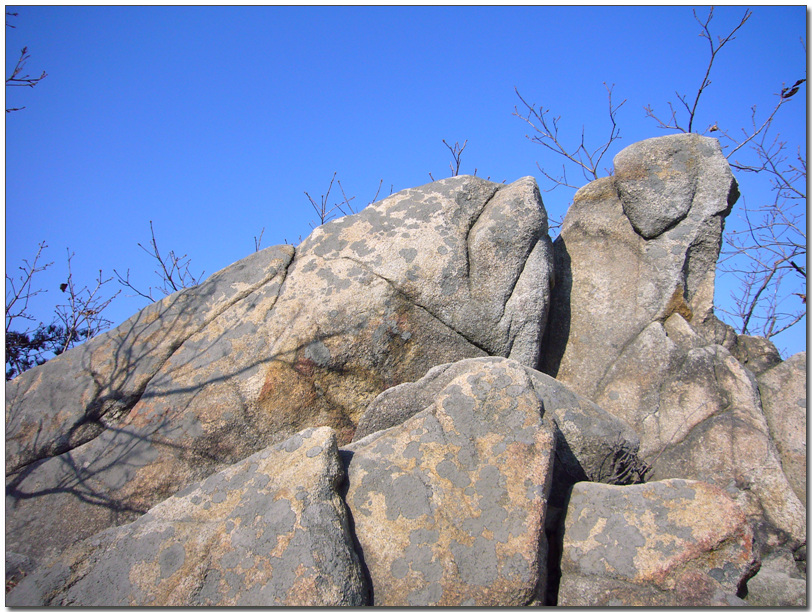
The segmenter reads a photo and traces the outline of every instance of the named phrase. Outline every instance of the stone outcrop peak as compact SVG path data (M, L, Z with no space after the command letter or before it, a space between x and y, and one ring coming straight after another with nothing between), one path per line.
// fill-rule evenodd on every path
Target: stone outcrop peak
M783 361L767 340L737 335L713 315L714 280L725 220L738 198L738 187L717 140L684 133L639 142L615 156L615 174L580 188L554 243L549 237L546 212L535 180L529 176L506 185L462 175L399 192L355 214L318 227L300 246L270 246L143 310L121 325L6 383L6 606L363 606L608 606L806 605L806 354Z

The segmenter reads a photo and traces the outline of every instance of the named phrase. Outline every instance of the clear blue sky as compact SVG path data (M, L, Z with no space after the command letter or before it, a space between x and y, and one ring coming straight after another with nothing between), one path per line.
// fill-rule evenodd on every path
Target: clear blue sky
M583 124L588 139L598 144L607 130L605 82L614 84L615 101L628 100L617 114L622 136L605 160L637 140L665 134L642 111L648 102L665 115L676 92L694 94L707 64L708 48L689 7L115 7L11 6L13 28L6 28L6 75L10 74L22 46L29 49L28 73L49 75L35 88L6 88L6 107L25 106L25 110L6 114L6 270L10 273L45 240L53 267L36 280L48 293L39 296L31 311L48 322L66 276L66 249L74 250L73 273L78 285L91 283L101 267L105 277L131 269L133 283L145 287L153 282L152 262L136 245L149 240L149 222L154 221L160 248L190 255L193 272L211 274L254 251L254 239L264 228L263 247L307 237L315 218L304 191L319 199L336 171L347 194L366 204L383 179L383 195L449 175L450 154L441 140L467 142L461 172L509 182L530 174L548 188L535 162L555 172L561 161L526 139L527 125L513 114L517 88L527 100L561 115L562 134L576 142ZM698 115L699 125L749 126L751 105L770 109L781 86L806 77L806 7L759 7L731 44L721 51ZM806 149L806 88L781 115L781 132ZM106 312L117 325L147 303L126 290ZM745 7L717 7L711 26L713 33L726 34L741 19ZM559 218L572 198L572 190L559 189L543 195L550 216ZM775 340L788 355L807 348L804 327ZM738 177L750 204L768 195L748 177Z

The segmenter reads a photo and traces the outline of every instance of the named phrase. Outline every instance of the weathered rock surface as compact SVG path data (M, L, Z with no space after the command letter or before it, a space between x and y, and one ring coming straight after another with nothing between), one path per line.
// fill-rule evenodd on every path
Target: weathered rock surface
M775 365L779 357L769 341L736 335L713 315L713 293L716 262L721 246L723 222L739 192L717 140L689 134L647 140L625 149L615 157L615 176L597 180L578 191L555 245L556 281L541 368L632 426L640 438L640 457L653 466L648 479L685 478L715 483L739 500L754 525L772 525L772 533L758 533L763 544L800 546L806 540L805 509L785 476L779 451L763 414L755 375Z
M405 383L386 390L371 403L360 420L354 439L356 441L378 431L399 425L415 414L433 405L438 395L460 378L485 367L494 367L499 364L512 370L523 369L522 379L527 391L535 394L542 414L556 425L556 469L559 473L555 483L563 490L582 479L603 482L623 480L635 481L628 465L622 463L621 455L630 460L635 456L639 446L638 436L626 422L610 414L594 403L582 397L551 377L513 361L497 357L486 357L462 360L434 367L424 377L413 383Z
M318 228L300 247L272 247L233 265L193 289L183 291L147 308L122 326L10 382L7 394L7 546L10 551L40 560L108 526L130 521L178 490L305 427L327 425L337 429L340 443L348 442L366 405L385 388L419 378L435 364L493 353L536 365L551 285L551 249L545 212L534 180L528 177L506 186L471 177L455 177L393 195L357 214Z
M573 489L565 526L562 574L558 604L566 606L672 606L745 605L737 594L757 567L757 554L753 546L753 536L745 517L736 503L720 489L707 483L674 479L624 487L595 483L577 483Z
M697 325L712 316L715 269L720 248L723 222L738 196L737 186L717 140L692 134L683 134L647 140L626 148L615 157L616 176L596 180L577 192L554 246L556 282L540 369L570 386L593 401L603 377L628 343L653 321L662 321L676 311Z
M542 602L545 590L546 544L544 533L545 513L552 472L555 441L554 424L542 414L541 406L523 366L508 360L475 360L435 392L432 403L398 426L376 432L346 447L349 483L346 498L371 580L374 604L383 606L436 605L455 606L480 605L521 605Z
M108 605L525 605L743 605L805 605L806 439L805 353L782 362L774 346L765 339L739 335L713 315L714 276L724 220L739 192L717 142L692 133L639 142L615 157L615 175L580 189L553 249L538 189L530 177L507 186L460 176L396 194L354 215L320 227L300 245L267 248L138 313L123 325L6 384L6 603Z
M163 501L133 523L103 531L67 551L57 562L28 576L7 597L7 606L69 605L88 606L181 606L204 605L250 606L311 606L364 605L367 593L349 529L347 511L337 489L345 475L338 451L335 432L326 427L306 430L280 444L260 452Z
M795 548L806 540L806 511L786 477L761 406L758 387L754 376L721 346L708 344L679 314L674 314L663 324L654 322L629 344L607 374L597 398L599 405L630 424L640 435L640 456L651 465L650 479L686 478L714 483L738 500L754 523L768 523L787 535ZM771 546L779 543L774 534L767 538Z
M748 605L759 607L807 607L807 601L806 574L799 571L791 554L786 551L782 551L763 558L759 572L747 582L747 591L746 601Z
M801 503L806 505L807 453L807 398L806 394L807 382L807 368L806 351L795 355L758 376L758 384L763 410L771 435L777 448L784 473Z

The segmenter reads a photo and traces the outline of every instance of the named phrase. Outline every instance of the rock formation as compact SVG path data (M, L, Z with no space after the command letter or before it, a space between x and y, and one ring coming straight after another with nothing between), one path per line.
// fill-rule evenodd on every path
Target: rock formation
M398 193L354 215L318 228L299 248L273 246L226 268L197 287L174 294L138 313L123 325L19 377L7 385L7 544L17 553L41 559L106 527L132 520L173 493L305 427L328 425L338 432L340 444L349 442L365 406L383 389L418 378L435 365L467 357L501 355L535 367L546 318L552 274L546 215L534 180L523 179L506 186L471 177L457 177Z
M169 296L112 330L6 383L6 605L650 605L805 605L806 480L805 353L782 362L769 341L737 335L713 316L714 275L724 221L739 193L717 141L688 133L641 142L617 154L614 175L580 189L554 246L547 234L546 214L533 178L502 185L463 175L400 192L356 214L319 227L299 247L272 247L229 266L200 285Z
M756 568L756 552L753 546L753 536L744 514L733 500L721 490L707 483L673 479L626 487L584 482L574 485L568 512L563 545L562 574L558 603L567 606L670 606L745 605L737 595Z

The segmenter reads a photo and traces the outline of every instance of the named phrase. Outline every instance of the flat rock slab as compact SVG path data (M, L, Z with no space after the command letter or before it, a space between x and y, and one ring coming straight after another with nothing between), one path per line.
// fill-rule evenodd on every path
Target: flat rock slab
M740 586L757 570L757 555L753 547L753 535L744 514L733 500L717 487L703 482L673 479L646 484L621 486L582 482L574 486L565 523L562 575L557 604L565 606L650 605L665 606L745 605L737 596Z
M282 443L258 453L169 498L129 525L106 530L70 549L57 562L28 576L6 597L7 606L71 605L84 606L283 606L356 606L365 604L367 591L349 531L346 509L336 489L345 475L337 449L335 432L326 427L302 431Z
M552 471L555 437L553 424L541 416L540 403L522 366L508 360L483 361L454 378L434 395L430 404L398 426L376 432L345 447L349 484L345 498L352 514L357 538L371 579L373 604L386 606L465 606L522 605L542 601L545 588L546 544L544 533L545 512Z

